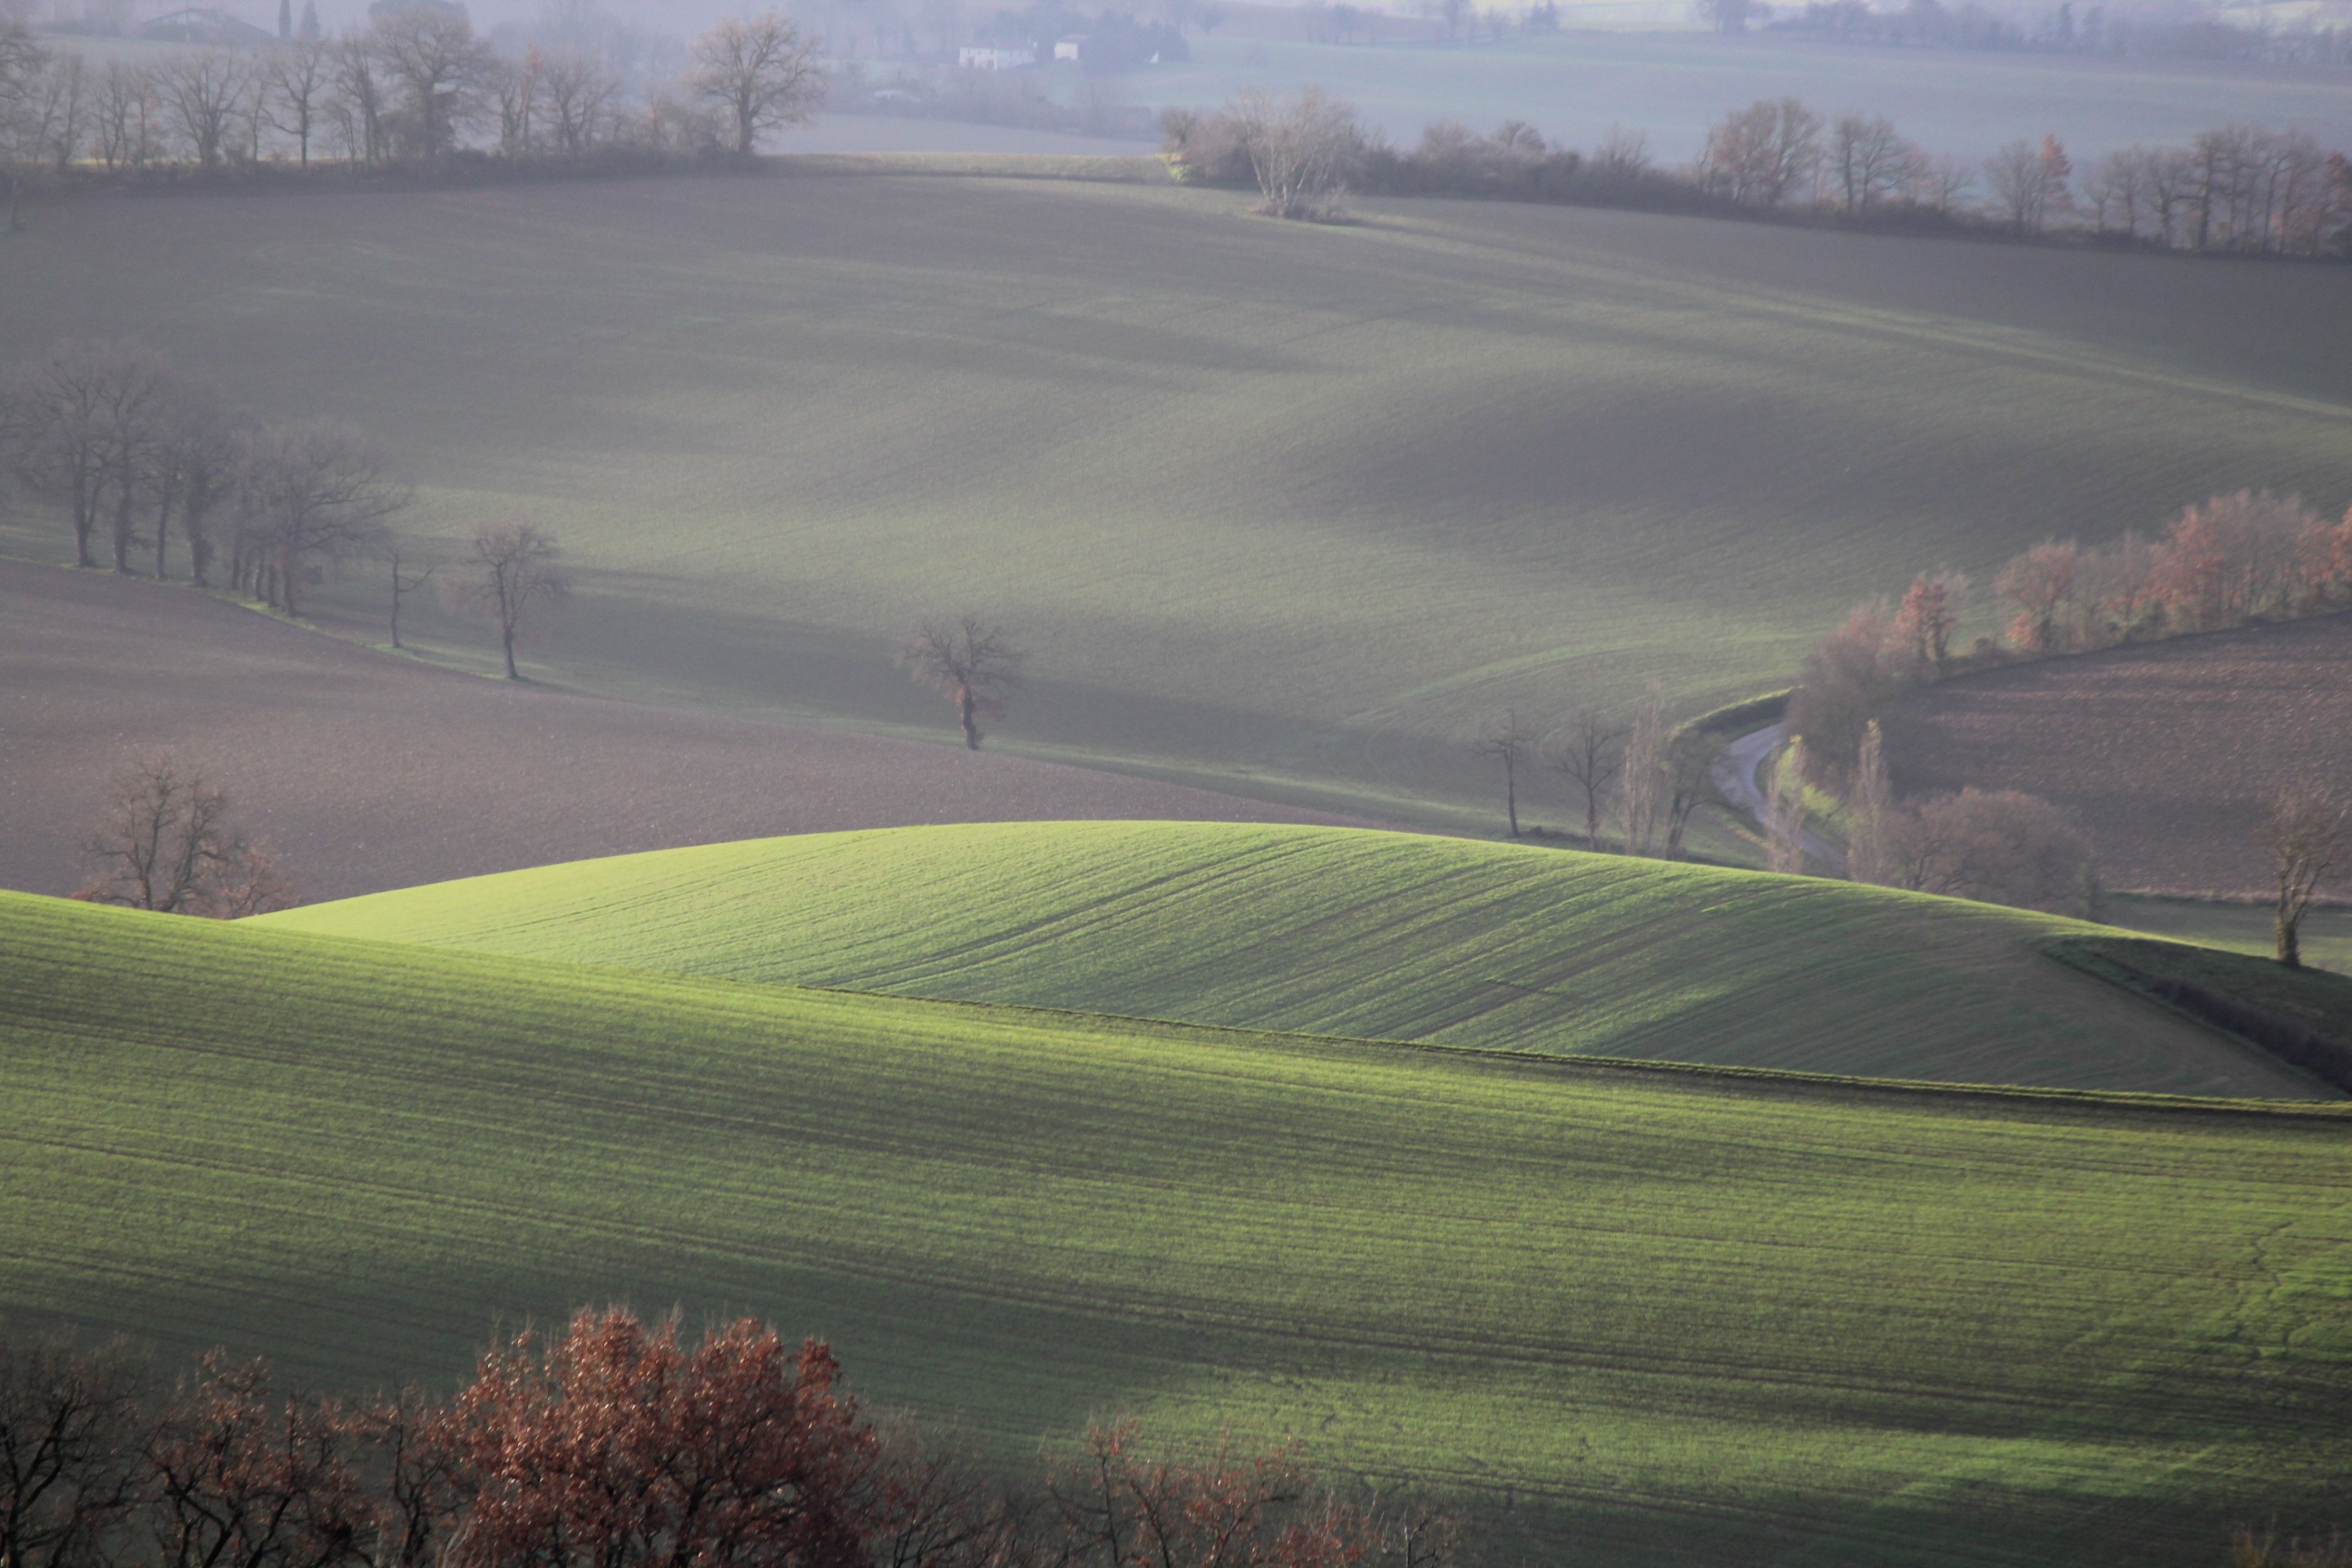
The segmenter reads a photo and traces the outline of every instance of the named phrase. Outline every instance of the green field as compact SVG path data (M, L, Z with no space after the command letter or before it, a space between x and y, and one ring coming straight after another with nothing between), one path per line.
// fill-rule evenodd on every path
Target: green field
M2117 925L2234 952L2268 957L2274 950L2273 913L2268 907L2158 898L2115 898L2103 911L2104 918ZM2352 910L2327 908L2310 912L2302 930L2303 961L2310 966L2352 975Z
M965 1419L1008 1456L1121 1405L1169 1436L1294 1432L1337 1471L1433 1480L1494 1507L1504 1552L1569 1563L2210 1564L2241 1519L2306 1528L2339 1518L2352 1388L2352 1144L2336 1110L1894 1089L1220 1031L600 970L126 913L0 894L0 1306L20 1320L57 1313L160 1339L263 1348L338 1384L457 1368L496 1325L600 1299L755 1311L833 1336L866 1390Z
M583 592L526 667L536 679L614 694L948 737L950 715L891 667L896 644L921 616L974 606L1011 626L1033 649L1033 688L1001 730L1005 747L1340 806L1409 823L1489 822L1498 792L1465 743L1506 702L1549 724L1585 700L1629 703L1654 677L1685 713L1778 684L1852 600L1941 562L1979 573L2052 531L2105 538L2217 489L2266 483L2338 506L2352 458L2352 370L2335 347L2347 311L2339 272L1816 233L1628 214L1439 202L1370 204L1362 226L1317 228L1252 218L1234 193L1072 182L776 175L404 194L91 200L43 208L5 245L0 356L33 352L59 332L142 332L266 416L338 414L381 434L423 493L415 527L448 535L518 513L550 526L570 545ZM20 506L0 523L0 546L55 557L63 527ZM444 622L413 628L436 655L488 668L485 632ZM341 579L321 614L378 616L381 570Z
M2053 962L2039 944L2096 928L2039 915L1874 889L1516 846L1352 830L1214 825L1054 823L920 828L790 837L582 862L367 897L265 917L284 928L640 969L1360 1037L1898 1078L2174 1092L2301 1096L2331 1092L2285 1067Z

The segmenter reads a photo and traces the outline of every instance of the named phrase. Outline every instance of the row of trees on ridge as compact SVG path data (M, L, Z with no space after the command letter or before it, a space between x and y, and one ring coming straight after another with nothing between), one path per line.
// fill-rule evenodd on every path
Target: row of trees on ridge
M1667 170L1650 155L1645 136L1616 131L1591 155L1550 144L1534 127L1514 120L1487 136L1454 121L1430 124L1416 147L1397 151L1341 100L1311 87L1288 99L1246 90L1218 111L1168 110L1161 118L1164 154L1192 179L1260 186L1267 211L1293 218L1332 216L1349 191L1414 195L1471 195L1514 199L1735 211L1811 211L1850 222L1968 226L2019 236L2040 236L2069 224L2094 238L2198 251L2301 256L2341 253L2352 234L2352 165L2304 133L2231 125L2201 133L2184 148L2128 147L2104 159L2074 183L2075 166L2055 136L2013 142L1982 163L1928 155L1882 116L1849 112L1829 117L1793 98L1759 100L1717 120L1688 170Z
M70 525L78 565L98 567L101 550L115 573L170 578L176 540L194 584L236 590L293 616L330 568L359 556L389 561L393 567L393 641L398 645L402 595L425 581L404 576L394 520L410 507L414 492L393 477L381 449L354 426L324 417L271 424L236 410L214 384L181 372L161 352L136 341L63 340L44 353L0 371L0 467L28 493L57 507ZM450 608L482 613L499 633L508 677L516 679L515 643L528 616L564 597L569 588L556 538L530 521L506 521L478 529L441 584Z
M2069 912L2088 913L2096 891L2089 844L2054 805L2021 792L1969 789L1911 802L1896 798L1878 721L1903 691L1969 667L2352 609L2352 511L2336 520L2291 497L2242 489L2186 507L2153 539L2130 532L2105 548L2048 540L2012 557L1994 577L1994 591L2008 619L2003 637L1979 637L1964 655L1954 648L1972 586L1965 575L1949 570L1919 573L1898 603L1866 599L1808 655L1786 714L1794 741L1780 759L1765 826L1777 869L1801 869L1801 854L1789 849L1805 819L1809 789L1827 796L1845 837L1844 873L1853 879ZM2277 952L2283 963L2299 963L2299 927L2319 884L2343 858L2346 802L2325 784L2310 780L2278 791L2267 801L2258 839L2279 874Z
M1383 1510L1321 1488L1294 1447L1253 1452L1227 1444L1189 1463L1146 1457L1131 1421L1095 1426L1081 1447L1042 1477L1007 1479L902 1419L876 1419L845 1387L831 1349L814 1339L797 1345L751 1318L684 1336L676 1319L649 1323L616 1309L582 1312L551 1336L525 1332L488 1352L451 1398L412 1387L393 1397L341 1402L281 1388L265 1364L212 1352L171 1388L122 1344L85 1350L62 1338L0 1342L0 1563L27 1568L652 1568L724 1563L830 1568L1434 1568L1454 1556L1451 1526L1434 1512Z
M417 1L374 7L371 22L334 37L317 36L314 26L255 53L189 47L152 64L118 58L96 67L76 49L48 50L20 21L0 16L0 176L23 179L142 175L182 168L230 173L282 162L305 169L328 152L360 171L397 165L431 174L458 153L493 149L506 160L577 163L601 152L751 154L764 133L810 118L825 87L815 43L781 14L723 21L696 41L682 76L634 91L625 75L594 49L567 45L503 56L473 29L462 8Z

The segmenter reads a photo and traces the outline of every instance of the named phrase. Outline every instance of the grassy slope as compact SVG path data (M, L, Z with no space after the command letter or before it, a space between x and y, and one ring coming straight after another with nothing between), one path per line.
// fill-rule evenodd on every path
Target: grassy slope
M2263 483L2336 500L2352 451L2352 383L2326 330L2346 310L2336 272L1877 238L1611 213L1428 202L1378 205L1361 227L1306 227L1246 217L1235 194L1029 181L785 177L598 183L467 193L84 202L49 210L9 242L0 356L33 350L59 331L145 332L266 416L335 413L379 432L424 493L416 526L454 531L518 512L558 529L584 590L534 655L534 674L613 692L947 733L949 715L889 663L910 621L970 605L1003 619L1034 648L1034 687L1004 727L1005 743L1275 788L1295 780L1386 816L1495 795L1463 743L1506 701L1547 722L1587 699L1630 700L1654 675L1689 709L1769 685L1853 598L1940 562L1979 572L2050 532L2108 535L2221 487ZM481 631L442 624L418 635L488 661ZM60 531L18 517L6 542L54 552ZM382 582L370 572L336 590L374 614Z
M1550 1561L2208 1563L2232 1518L2312 1524L2339 1500L2351 1380L2352 1143L2336 1111L2204 1111L2157 1103L1872 1089L1208 1031L609 972L213 925L0 894L0 1307L276 1350L344 1382L458 1363L494 1321L602 1297L753 1310L835 1335L870 1389L969 1415L1009 1449L1121 1401L1173 1432L1295 1430L1328 1463L1503 1489Z
M2105 913L2117 926L2267 958L2275 951L2274 911L2265 906L2151 898L2116 898ZM2328 908L2308 914L2301 934L2305 964L2352 975L2352 910Z
M2208 1093L2320 1094L2309 1080L2049 961L2033 945L2060 931L2093 929L2008 910L1852 887L1527 847L1357 830L1158 824L1019 824L816 836L653 853L404 890L269 917L298 929L649 969L1360 1037L1926 1079Z

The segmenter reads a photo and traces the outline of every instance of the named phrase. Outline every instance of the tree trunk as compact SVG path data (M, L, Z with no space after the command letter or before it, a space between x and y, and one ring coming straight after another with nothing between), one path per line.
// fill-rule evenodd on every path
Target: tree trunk
M132 514L133 489L127 480L121 484L112 531L112 552L115 572L119 574L131 574L129 557L133 537Z
M2291 968L2300 968L2299 927L2302 910L2290 909L2286 900L2283 897L2276 914L2275 926L2275 958L2280 964Z
M169 522L172 503L168 494L159 510L154 540L154 563L153 574L158 582L167 578L167 547Z
M975 751L981 749L981 734L976 721L976 698L968 686L960 691L960 717L968 749Z
M502 624L502 644L508 679L520 679L519 672L514 657L514 627L511 622Z
M278 565L276 572L280 606L289 619L297 617L296 562L290 550L281 549Z
M1507 812L1510 837L1515 838L1521 836L1516 810L1515 770L1507 763Z

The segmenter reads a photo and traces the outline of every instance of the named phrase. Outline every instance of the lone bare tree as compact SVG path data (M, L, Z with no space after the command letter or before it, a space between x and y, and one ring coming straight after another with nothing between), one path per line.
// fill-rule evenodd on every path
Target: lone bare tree
M489 616L499 631L508 679L520 679L513 650L524 617L539 605L559 604L569 595L569 579L561 563L562 549L554 536L526 521L488 527L478 533L458 563L459 575L452 595L459 603L471 605Z
M1612 722L1601 710L1585 706L1570 716L1564 739L1554 747L1551 755L1552 766L1575 784L1584 802L1587 847L1597 852L1601 848L1601 824L1608 796L1618 779L1622 748L1627 736L1626 727Z
M228 825L229 797L167 752L118 773L110 783L106 813L83 850L101 866L96 878L75 896L85 900L158 911L231 919L289 906L294 901L267 851L238 836Z
M1351 106L1310 84L1290 99L1279 99L1261 88L1245 89L1232 100L1228 111L1265 199L1262 211L1286 218L1312 218L1328 214L1354 172L1365 144Z
M751 156L762 132L809 121L824 96L824 83L817 40L803 36L793 22L781 13L772 12L753 19L728 18L695 42L690 86L696 96L724 110L731 117L737 153Z
M2284 966L2300 967L2300 928L2320 882L2342 862L2347 852L2347 805L2343 798L2320 786L2305 784L2287 787L2270 797L2257 830L2257 842L2273 859L2276 876L2275 957Z
M978 719L1003 716L1021 684L1021 668L1027 656L1002 631L978 616L967 614L956 619L926 621L902 650L899 661L918 681L956 702L967 748L979 751L982 736Z
M1522 722L1515 709L1507 708L1499 720L1488 727L1472 748L1475 754L1501 762L1505 775L1507 813L1509 833L1514 839L1520 836L1516 791L1517 773L1533 759L1538 737L1534 731Z

